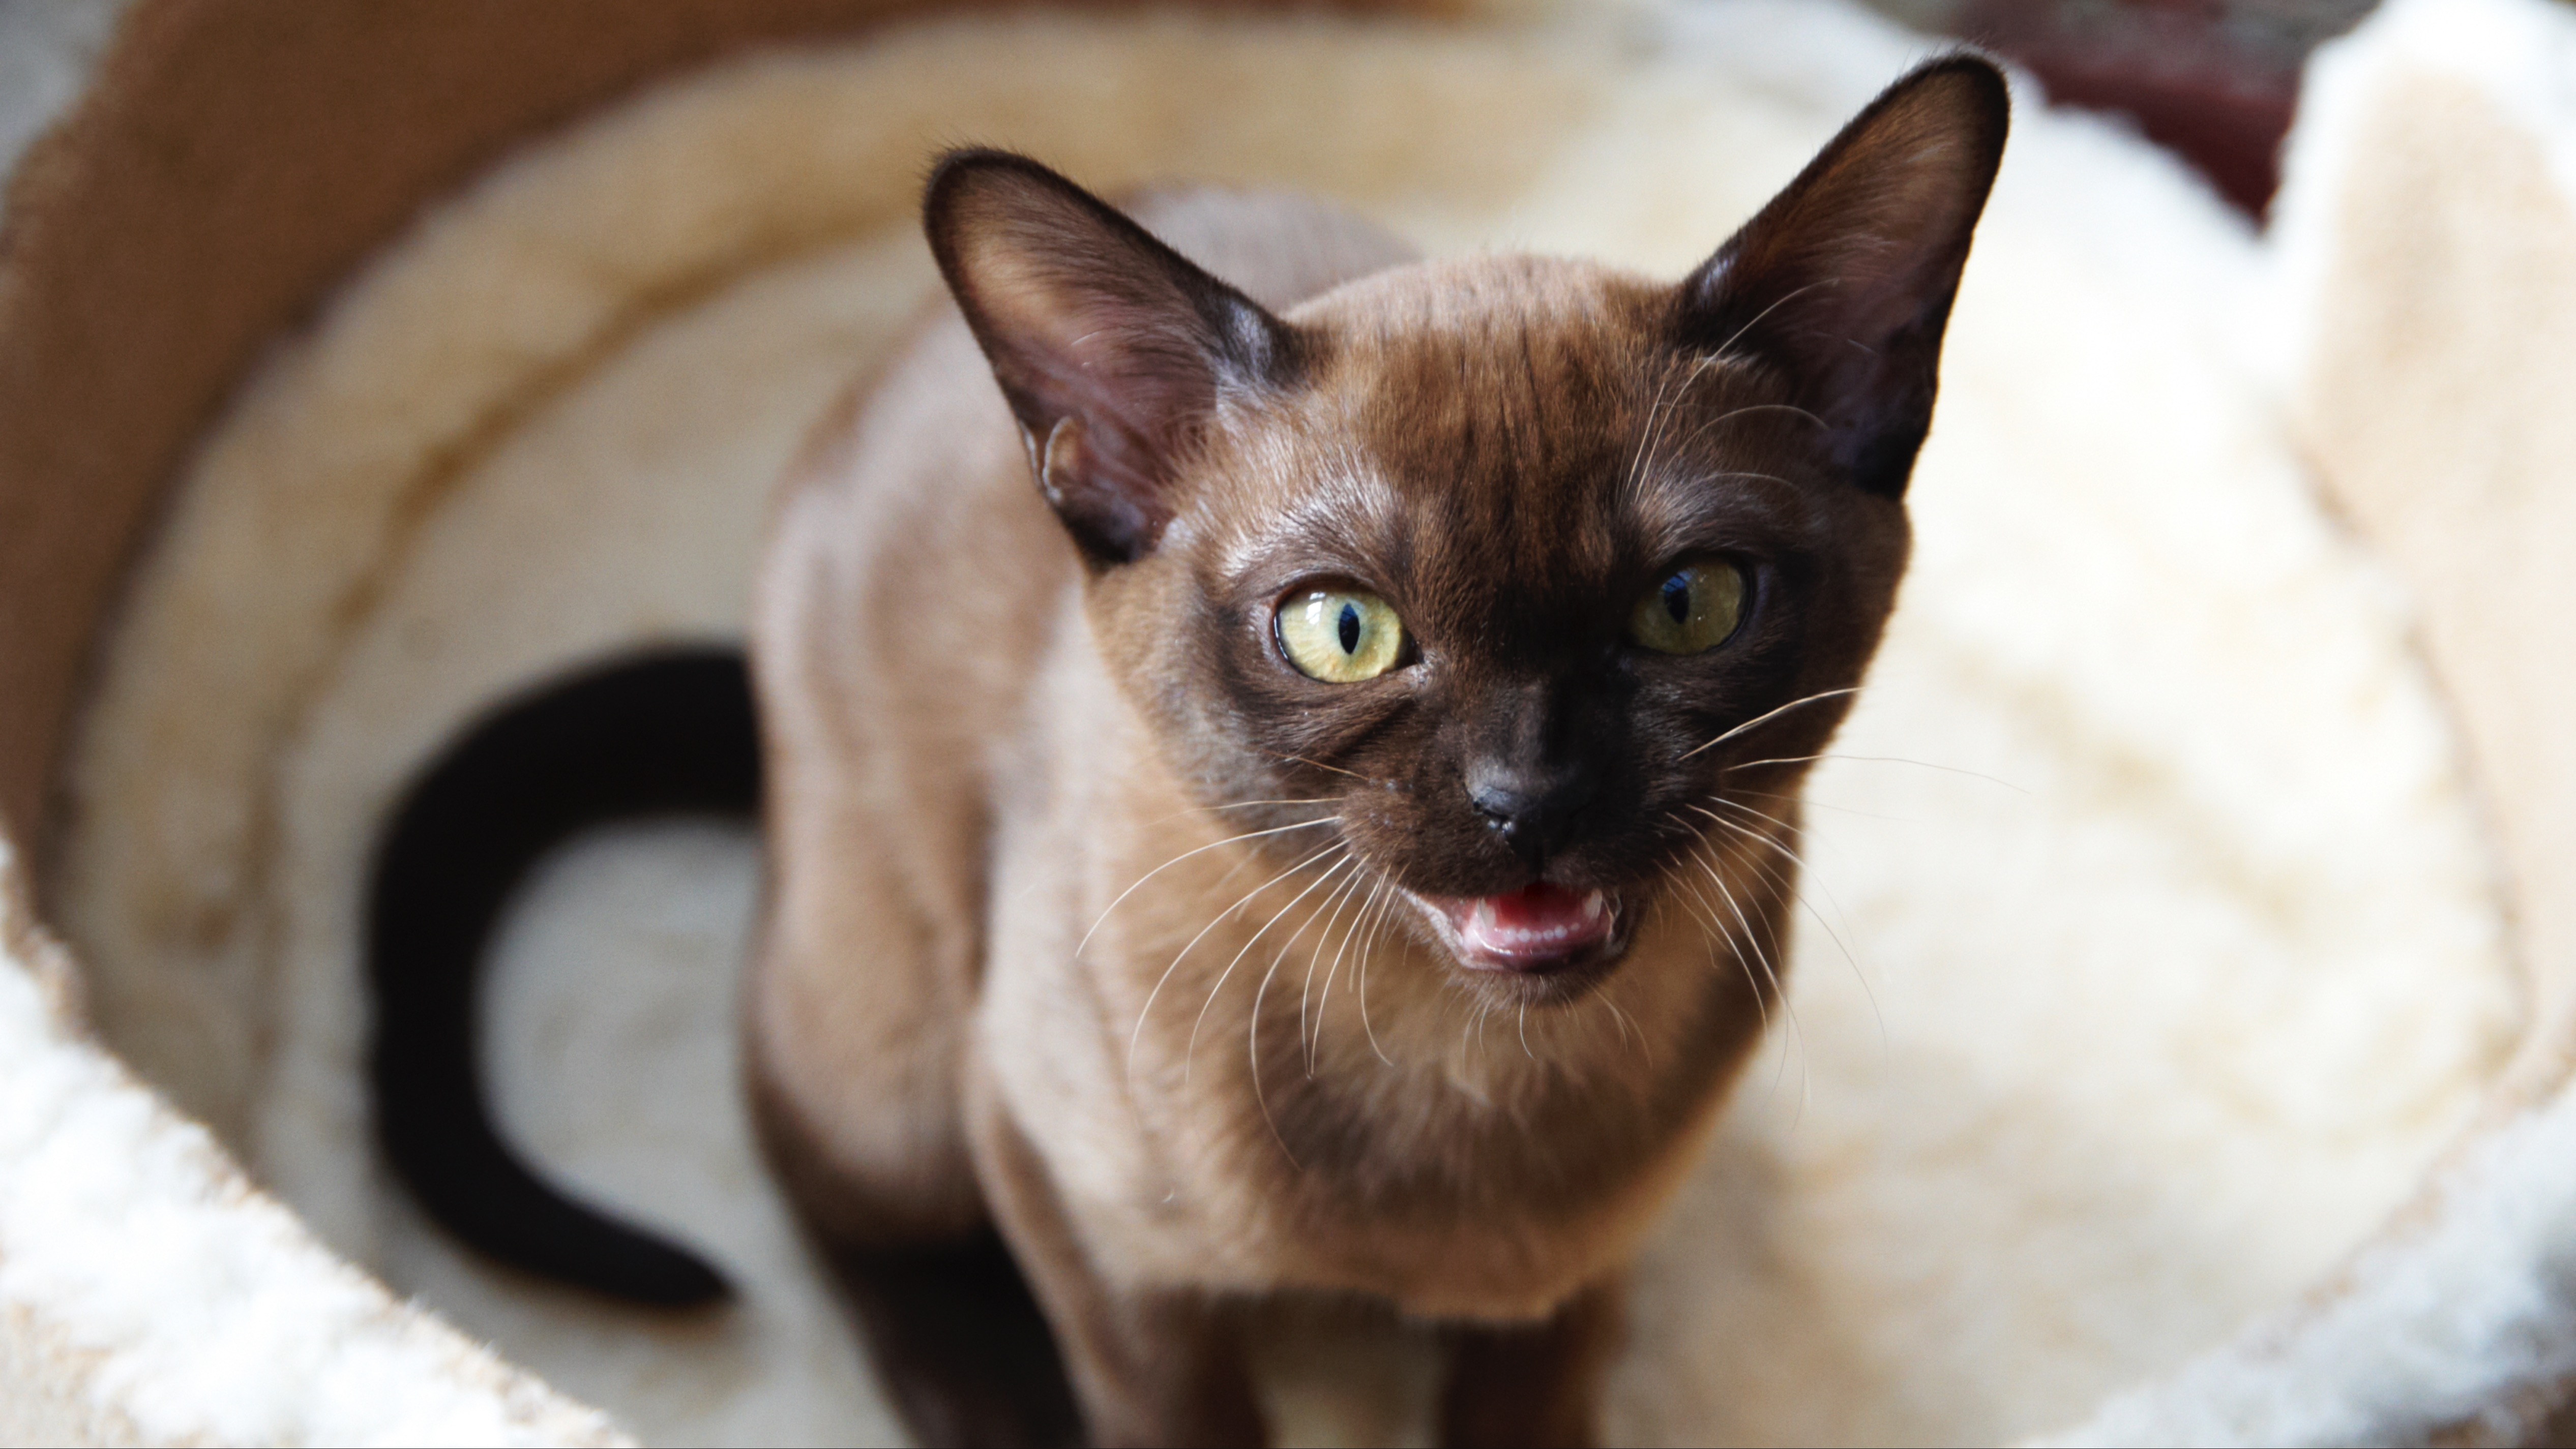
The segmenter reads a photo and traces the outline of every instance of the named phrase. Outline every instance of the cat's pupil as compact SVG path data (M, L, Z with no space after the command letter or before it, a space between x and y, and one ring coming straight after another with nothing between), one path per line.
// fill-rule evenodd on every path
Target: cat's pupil
M1355 654L1361 635L1361 619L1355 604L1345 602L1340 612L1338 620L1338 638L1341 649L1346 654Z
M1665 581L1661 589L1661 599L1663 606L1676 624L1686 623L1690 615L1691 587L1689 576L1685 573L1676 573Z

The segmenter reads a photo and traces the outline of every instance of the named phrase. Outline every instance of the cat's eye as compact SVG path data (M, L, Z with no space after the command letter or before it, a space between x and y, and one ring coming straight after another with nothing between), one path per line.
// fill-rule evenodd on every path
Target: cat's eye
M1294 595L1280 605L1276 617L1277 639L1288 660L1305 675L1329 683L1354 683L1381 675L1396 664L1404 648L1404 630L1392 607L1372 594L1350 590L1317 589Z
M1720 560L1700 560L1677 567L1661 579L1636 605L1629 624L1629 637L1637 644L1666 654L1691 655L1715 648L1733 634L1741 618L1745 592L1744 578L1736 567Z

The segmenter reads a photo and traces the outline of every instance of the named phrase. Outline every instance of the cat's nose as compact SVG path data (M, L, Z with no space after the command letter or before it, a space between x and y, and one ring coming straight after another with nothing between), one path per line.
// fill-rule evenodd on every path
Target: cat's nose
M1593 799L1595 783L1592 769L1580 764L1538 769L1490 759L1471 764L1464 779L1469 801L1488 826L1534 871L1568 842L1580 812Z

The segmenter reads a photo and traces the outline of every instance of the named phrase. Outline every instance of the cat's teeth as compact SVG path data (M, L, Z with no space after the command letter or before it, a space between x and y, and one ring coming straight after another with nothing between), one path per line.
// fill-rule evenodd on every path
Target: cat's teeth
M1468 962L1488 968L1512 970L1548 969L1546 963L1590 949L1610 936L1612 903L1606 892L1593 890L1577 894L1567 888L1540 883L1502 895L1455 901L1446 906Z

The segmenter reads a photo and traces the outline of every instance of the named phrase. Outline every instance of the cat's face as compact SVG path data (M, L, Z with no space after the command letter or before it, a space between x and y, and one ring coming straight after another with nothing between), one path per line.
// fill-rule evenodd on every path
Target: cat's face
M1815 443L1816 424L1762 368L1698 356L1674 333L1670 289L1584 264L1512 258L1398 269L1291 313L1307 353L1300 383L1221 411L1152 561L1104 584L1101 629L1157 707L1174 756L1226 801L1319 801L1239 810L1247 830L1333 813L1339 839L1412 908L1416 926L1480 979L1538 997L1575 987L1615 960L1658 892L1679 888L1698 841L1786 813L1778 796L1803 766L1738 768L1747 762L1812 755L1842 710L1876 639L1905 558L1907 527L1898 501L1851 486ZM1281 846L1311 853L1318 842L1284 834Z
M1235 830L1260 830L1282 861L1342 848L1468 980L1509 1000L1565 1000L1615 966L1650 907L1680 889L1711 839L1768 827L1847 706L1891 607L1908 546L1902 488L1929 419L1940 332L2003 136L2001 82L1979 61L1954 59L1901 81L1697 274L1668 286L1588 264L1509 257L1394 268L1275 317L1158 246L1068 183L1012 157L954 159L932 187L933 244L1027 432L1042 485L1090 562L1091 612L1105 663L1157 729L1166 756Z

